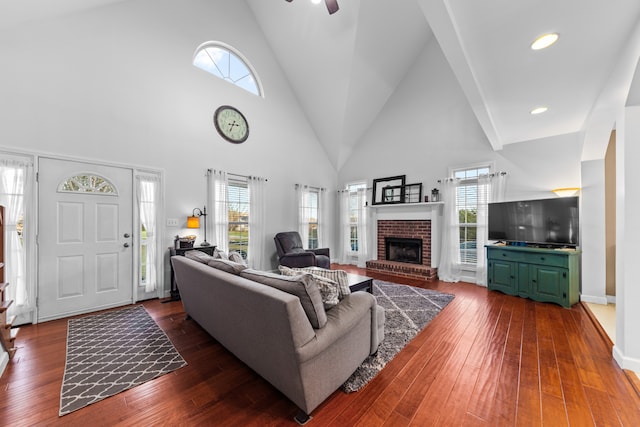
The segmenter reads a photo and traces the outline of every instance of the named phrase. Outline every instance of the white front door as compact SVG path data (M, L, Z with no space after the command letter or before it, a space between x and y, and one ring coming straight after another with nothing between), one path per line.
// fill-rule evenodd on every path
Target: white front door
M133 284L132 193L133 171L129 169L87 163L46 158L40 158L39 162L38 291L38 321L44 321L132 303Z

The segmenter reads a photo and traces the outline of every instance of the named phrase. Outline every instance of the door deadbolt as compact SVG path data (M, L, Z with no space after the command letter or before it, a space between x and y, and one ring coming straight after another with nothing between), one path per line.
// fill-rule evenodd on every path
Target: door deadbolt
M124 236L124 238L129 238L130 236L130 234L129 233L125 233Z

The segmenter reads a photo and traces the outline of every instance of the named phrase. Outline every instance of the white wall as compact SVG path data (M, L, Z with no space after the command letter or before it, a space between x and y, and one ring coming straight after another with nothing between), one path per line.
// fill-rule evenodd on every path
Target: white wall
M640 324L640 288L637 283L638 243L640 239L640 224L637 219L640 208L640 169L638 165L640 161L640 106L629 106L624 109L616 124L616 245L616 337L613 356L621 368L640 372L640 335L634 326Z
M605 202L605 163L603 159L582 162L581 210L580 216L582 256L581 299L583 301L601 304L607 304L606 287L606 259Z
M179 218L183 228L192 209L205 204L206 168L222 169L234 173L263 176L268 179L266 257L276 259L272 237L277 232L296 228L294 182L334 189L336 185L336 173L302 113L294 96L245 2L217 0L139 0L125 2L49 21L36 23L0 33L0 145L6 148L151 167L166 171L166 218ZM222 41L238 49L254 66L264 86L265 98L256 97L191 65L194 50L202 43L211 40ZM216 133L212 120L213 111L222 104L230 104L240 109L249 120L251 134L244 144L237 145L226 142ZM192 234L192 229L166 228L166 245L171 245L174 234Z
M374 178L406 174L408 183L423 182L423 190L430 190L438 185L437 180L447 176L449 167L463 166L489 162L495 165L496 170L509 172L506 200L556 197L549 190L559 187L580 186L580 141L578 133L543 139L524 144L509 144L500 151L493 151L482 130L436 40L431 40L426 45L410 71L356 147L352 155L340 170L338 180L341 185L352 181L365 179L371 184Z

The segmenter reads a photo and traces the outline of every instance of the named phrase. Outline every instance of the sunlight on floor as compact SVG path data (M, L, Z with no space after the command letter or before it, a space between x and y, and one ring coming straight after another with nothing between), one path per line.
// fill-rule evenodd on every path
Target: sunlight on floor
M616 320L616 304L609 304L605 305L592 303L586 303L588 307L597 319L613 343L615 344Z

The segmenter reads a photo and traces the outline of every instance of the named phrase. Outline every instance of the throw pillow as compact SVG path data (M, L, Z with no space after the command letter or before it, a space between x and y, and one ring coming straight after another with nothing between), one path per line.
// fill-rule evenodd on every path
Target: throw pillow
M213 259L213 257L199 250L193 250L185 252L184 256L190 259L206 264L211 260Z
M246 262L240 253L236 251L233 251L229 252L228 257L229 260L246 266L247 264Z
M339 297L339 285L333 280L318 276L312 275L314 281L320 292L324 307L325 310L329 310L338 304L340 300Z
M311 324L314 329L319 329L325 326L327 322L327 318L319 289L310 274L304 274L296 276L285 276L274 273L260 271L252 269L246 269L240 273L240 276L248 279L283 291L298 297L305 312Z
M224 251L220 250L216 247L214 250L213 257L217 259L228 259L228 257L226 253Z
M232 274L239 275L243 270L247 268L246 266L242 264L236 263L227 259L211 259L207 264L212 267Z
M328 310L339 303L339 285L333 280L318 276L312 274L313 279L320 291L325 310ZM296 276L301 274L301 273L289 267L280 265L278 268L281 273L286 276Z
M342 270L332 270L315 267L305 267L303 268L292 268L292 270L299 272L303 272L308 273L330 279L336 282L339 286L339 297L341 300L345 296L351 293L349 285L348 277L346 271Z

